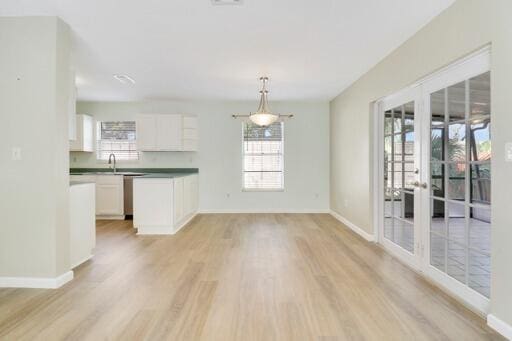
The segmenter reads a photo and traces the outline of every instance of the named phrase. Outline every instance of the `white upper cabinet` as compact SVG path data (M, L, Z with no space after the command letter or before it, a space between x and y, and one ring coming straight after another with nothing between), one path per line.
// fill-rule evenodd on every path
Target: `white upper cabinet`
M183 119L182 115L156 115L157 129L157 142L158 150L163 151L171 151L182 150L183 128Z
M91 116L87 115L82 115L78 114L80 115L76 115L76 139L70 141L70 151L94 152L94 120Z
M180 115L139 114L136 119L137 125L137 149L140 151L196 151L198 138L197 129L197 116Z
M136 135L137 151L153 151L157 150L157 128L156 115L137 115L136 122Z

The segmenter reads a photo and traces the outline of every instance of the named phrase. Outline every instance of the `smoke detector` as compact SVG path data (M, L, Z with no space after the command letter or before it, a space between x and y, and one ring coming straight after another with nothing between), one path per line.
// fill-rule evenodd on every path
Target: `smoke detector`
M243 0L211 0L212 4L215 5L241 5L243 2Z

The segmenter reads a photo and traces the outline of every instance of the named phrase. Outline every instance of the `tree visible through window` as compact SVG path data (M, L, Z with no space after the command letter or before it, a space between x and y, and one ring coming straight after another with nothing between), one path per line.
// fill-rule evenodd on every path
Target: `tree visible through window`
M136 149L136 126L135 121L104 121L98 122L97 137L97 160L108 160L110 154L112 153L116 156L116 160L138 160L138 153Z
M243 188L247 190L280 190L284 188L283 159L283 122L276 122L269 126L263 127L250 123L243 123Z

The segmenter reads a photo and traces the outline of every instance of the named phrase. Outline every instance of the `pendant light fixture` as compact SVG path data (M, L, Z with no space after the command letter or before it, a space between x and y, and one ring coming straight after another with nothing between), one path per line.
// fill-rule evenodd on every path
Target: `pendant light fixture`
M262 82L262 88L260 91L260 101L259 106L257 111L248 115L233 115L234 118L247 118L255 124L259 126L268 126L279 120L286 118L290 118L294 116L290 114L286 115L275 114L271 112L269 108L268 101L268 91L266 87L269 77L260 77L260 81Z

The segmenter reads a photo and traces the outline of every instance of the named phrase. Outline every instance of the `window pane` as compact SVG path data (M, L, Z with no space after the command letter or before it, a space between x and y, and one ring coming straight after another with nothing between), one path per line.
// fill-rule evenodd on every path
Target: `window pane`
M445 120L445 88L430 95L431 117L432 122L432 126L439 126L444 124Z
M468 273L469 286L476 291L487 297L490 297L490 275L491 271L490 264L490 254L483 254L470 250L469 253L469 275Z
M412 223L414 223L414 194L405 192L402 192L402 210L400 213L400 218L404 219L411 222Z
M408 161L413 162L414 160L414 149L415 133L413 132L409 132L405 134L405 140L403 148L405 148L403 150L404 156L403 154L404 161Z
M394 243L400 246L411 253L414 252L414 225L398 219L394 218L393 221L393 235L391 239Z
M490 104L490 71L469 80L470 96L470 117L485 116L489 116L491 111Z
M391 110L390 112L389 110L385 112L384 127L384 129L385 135L392 134L393 132L393 122Z
M455 164L448 164L448 190L449 198L454 200L465 201L465 177L466 163L457 163Z
M446 254L445 256L446 250L446 246L447 242L446 239L431 232L430 251L430 264L442 271L446 273Z
M443 163L432 162L431 165L431 195L434 196L444 198L445 194L444 185L444 171L445 167Z
M447 92L448 90L448 104L449 120L450 122L454 121L463 120L465 119L465 82L461 82L452 86L448 87Z
M402 131L402 107L398 107L394 109L393 110L393 127L394 125L393 132L396 133L401 133Z
M283 187L282 176L282 172L244 172L244 183L246 189L280 189Z
M384 140L384 161L385 163L393 161L392 160L392 136L386 136Z
M452 241L448 240L448 261L447 272L450 276L463 283L465 283L466 263L466 248L460 244Z
M470 126L471 161L486 161L491 159L491 148L490 125L490 118L485 120L477 120L472 122Z
M448 157L449 157L448 161L464 162L466 155L465 138L466 138L465 134L466 124L450 124L448 130L449 137L448 146Z
M469 247L479 252L484 253L490 253L491 241L491 212L489 209L481 208L470 208L469 229Z
M98 160L107 160L111 154L115 155L117 161L122 160L138 160L139 155L136 149L136 130L135 121L104 121L98 123L99 132L98 137L100 138L97 142L96 154Z
M402 157L403 149L402 151L403 146L402 139L402 134L396 134L395 133L393 143L394 141L394 149L393 153L394 161L402 161Z
M463 245L466 245L466 232L465 205L461 204L447 202L449 215L448 222L448 239L455 241Z
M430 227L431 231L443 236L447 235L446 231L445 210L445 202L440 200L431 199L431 225Z
M491 165L488 163L484 164L477 164L471 165L471 202L486 205L490 205L491 201Z
M432 127L431 132L431 160L432 160L444 161L444 153L445 155L444 148L445 144L444 143L444 127Z
M283 189L283 140L282 123L278 122L266 127L257 126L251 123L244 123L243 126L243 165L244 169L243 188L248 189Z
M385 187L391 188L392 186L392 163L386 163L384 166L384 181Z
M393 213L392 208L392 197L393 193L391 188L387 187L384 191L385 198L384 207L384 216L387 217L391 217Z
M410 102L404 105L404 132L409 132L414 131L414 102Z

